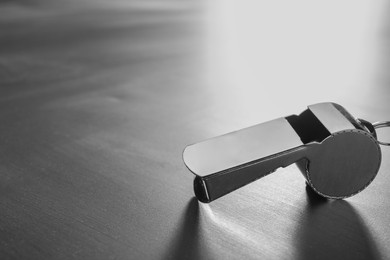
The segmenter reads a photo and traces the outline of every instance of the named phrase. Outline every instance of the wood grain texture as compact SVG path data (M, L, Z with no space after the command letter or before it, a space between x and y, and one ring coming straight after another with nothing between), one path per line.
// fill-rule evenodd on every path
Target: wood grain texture
M64 1L0 1L0 259L386 259L390 257L388 216L390 209L390 151L383 147L383 162L377 178L364 192L345 201L322 201L306 190L303 176L295 166L285 168L209 204L198 203L193 196L192 184L193 178L182 162L182 151L186 145L220 134L299 111L322 98L342 104L353 114L369 120L389 119L388 98L390 94L386 77L379 83L364 88L356 87L353 100L347 87L330 86L325 97L317 94L325 89L308 84L303 90L301 82L290 82L290 86L260 85L237 84L229 73L213 70L224 48L216 38L215 30L225 18L211 15L216 10L223 10L223 3L196 3L177 1ZM289 75L289 68L271 67L282 75ZM259 71L259 79L270 78ZM384 130L380 137L385 138L390 135ZM291 89L298 91L291 100Z

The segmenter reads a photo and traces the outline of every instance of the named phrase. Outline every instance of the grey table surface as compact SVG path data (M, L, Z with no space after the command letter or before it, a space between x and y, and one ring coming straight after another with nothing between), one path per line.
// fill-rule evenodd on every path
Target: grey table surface
M182 162L182 151L188 144L275 118L301 112L308 105L324 101L338 102L354 115L372 121L390 119L388 64L390 59L388 5L387 1L356 1L317 3L294 1L263 2L259 1L114 1L71 0L65 1L0 1L0 259L390 259L390 150L384 146L382 165L377 177L366 190L346 200L320 200L307 189L304 180L296 166L287 167L209 204L198 203L193 194L192 185L193 177ZM384 130L379 133L380 138L390 140L390 132Z

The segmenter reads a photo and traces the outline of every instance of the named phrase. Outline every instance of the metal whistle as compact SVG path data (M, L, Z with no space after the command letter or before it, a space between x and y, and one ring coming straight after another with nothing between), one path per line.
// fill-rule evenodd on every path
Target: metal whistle
M320 195L328 198L339 199L351 196L361 191L368 186L375 177L379 169L381 161L381 150L375 134L375 130L352 116L340 105L333 103L318 103L310 106L300 114L280 118L194 144L186 147L183 153L183 160L190 171L195 174L194 185L194 192L199 201L208 203L264 176L278 169L296 163L301 170L309 186Z

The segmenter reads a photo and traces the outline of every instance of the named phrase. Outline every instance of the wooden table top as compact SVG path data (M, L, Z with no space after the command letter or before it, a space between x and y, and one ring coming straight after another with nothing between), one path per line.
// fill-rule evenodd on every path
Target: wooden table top
M220 1L194 3L187 1L113 1L71 0L60 3L46 0L0 1L0 259L386 259L390 258L390 149L382 146L382 165L377 177L365 191L345 200L321 200L306 188L304 179L296 166L284 168L209 204L199 203L193 195L193 176L182 162L182 152L186 145L278 117L299 113L308 105L324 101L337 102L358 117L373 121L390 120L388 65L389 58L388 39L389 22L382 2L356 1L323 4L283 1L277 3ZM380 138L390 140L390 132L384 129L378 133Z

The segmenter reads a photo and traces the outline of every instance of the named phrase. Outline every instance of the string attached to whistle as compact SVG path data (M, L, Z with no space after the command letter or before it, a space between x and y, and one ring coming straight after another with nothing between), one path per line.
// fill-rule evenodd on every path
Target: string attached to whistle
M376 129L380 128L389 127L390 127L390 121L382 121L371 123L368 121L362 119L358 119L362 126L366 128L366 130L368 130L377 141L380 145L389 146L390 146L390 144L389 142L385 142L378 140Z

